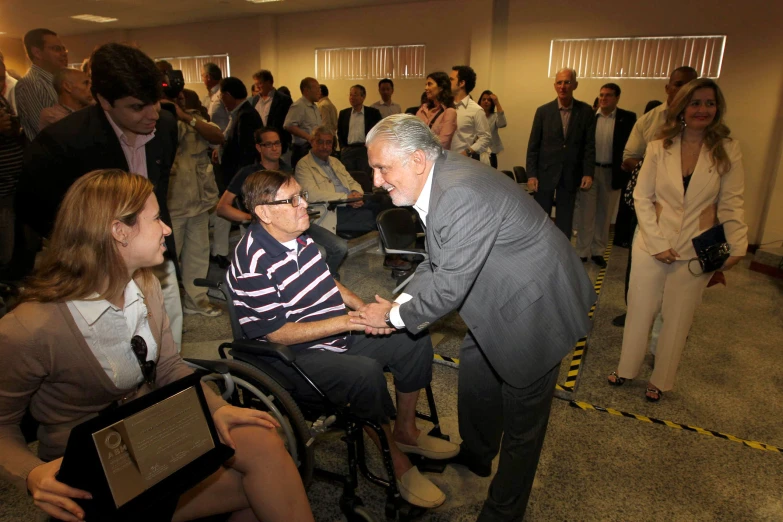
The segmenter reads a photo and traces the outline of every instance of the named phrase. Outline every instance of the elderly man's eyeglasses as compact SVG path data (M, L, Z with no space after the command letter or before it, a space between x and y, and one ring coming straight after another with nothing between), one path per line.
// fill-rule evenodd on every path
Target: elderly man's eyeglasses
M299 207L302 201L307 202L308 198L308 191L303 191L299 193L292 196L291 198L280 200L270 201L272 202L260 203L263 205L273 205L290 204L294 207Z
M269 142L264 142L260 143L261 147L266 148L272 148L281 147L282 145L281 141L277 140L279 141Z
M146 342L143 337L136 335L131 338L131 347L136 357L143 375L145 382L152 387L155 388L156 371L157 361L147 361L148 350Z

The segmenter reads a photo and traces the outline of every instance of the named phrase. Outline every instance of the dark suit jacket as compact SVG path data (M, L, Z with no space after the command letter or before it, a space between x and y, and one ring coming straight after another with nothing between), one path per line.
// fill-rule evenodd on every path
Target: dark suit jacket
M588 313L597 296L574 249L541 208L517 183L493 168L455 153L446 152L436 161L426 222L426 242L430 258L419 265L414 278L404 292L414 297L400 306L400 314L408 330L416 334L452 310L458 310L494 370L507 382L516 387L524 387L541 377L571 351L576 341L586 335L590 327Z
M93 170L114 168L127 171L129 167L119 141L103 110L97 104L71 114L41 131L25 152L24 171L19 183L16 202L18 217L43 236L48 236L52 228L58 208L67 190L76 179ZM155 185L155 191L164 221L170 225L167 206L167 201L170 171L175 157L178 144L177 121L171 113L162 109L157 123L154 138L145 145L148 179ZM173 240L168 247L174 253Z
M348 145L348 139L351 112L353 109L349 107L349 108L341 110L338 117L338 129L337 131L338 139L341 149ZM372 128L383 118L379 110L372 107L364 106L365 136L369 133Z
M568 127L567 136L563 136L558 100L555 100L540 107L536 111L528 145L526 165L528 178L537 177L540 190L555 190L563 175L566 188L571 192L578 191L583 176L593 176L595 160L595 123L594 110L585 103L574 99Z
M612 149L612 189L625 189L630 178L630 173L622 170L623 152L624 148L637 119L636 113L618 108L616 110Z
M271 105L266 124L266 127L273 128L279 133L281 141L283 145L282 149L284 154L288 149L292 139L290 133L284 130L284 122L289 109L292 103L292 99L276 89L273 94ZM257 95L251 99L251 104L254 109L258 102L259 96Z
M226 136L221 162L221 172L224 188L228 185L235 174L243 167L254 163L258 157L258 153L255 147L255 140L254 135L255 131L263 126L263 121L253 105L249 101L243 103L234 116L236 120Z

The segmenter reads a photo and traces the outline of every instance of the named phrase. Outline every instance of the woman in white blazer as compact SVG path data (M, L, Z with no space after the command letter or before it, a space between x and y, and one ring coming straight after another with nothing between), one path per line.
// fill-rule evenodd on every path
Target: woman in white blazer
M696 79L682 88L670 107L667 120L656 141L649 143L634 193L639 229L633 244L633 256L628 297L628 310L618 370L608 376L609 383L618 386L637 376L646 352L648 336L655 315L661 310L664 320L658 343L654 369L647 386L646 399L657 402L664 392L673 389L676 372L695 312L711 274L692 275L688 267L689 260L696 257L692 239L718 223L722 223L732 254L721 269L727 270L739 262L747 251L747 229L743 212L744 171L738 142L728 137L731 130L722 122L727 106L718 84L709 79Z

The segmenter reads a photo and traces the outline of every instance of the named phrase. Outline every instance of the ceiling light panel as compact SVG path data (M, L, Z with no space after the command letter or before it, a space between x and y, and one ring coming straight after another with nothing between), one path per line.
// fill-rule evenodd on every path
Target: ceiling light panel
M117 18L104 17L95 15L86 14L77 15L71 16L71 18L79 20L91 22L100 23L114 22L118 20Z

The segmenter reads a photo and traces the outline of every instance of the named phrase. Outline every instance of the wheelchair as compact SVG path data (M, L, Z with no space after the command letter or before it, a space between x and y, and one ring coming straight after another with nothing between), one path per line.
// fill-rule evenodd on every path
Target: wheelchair
M396 485L389 446L390 442L379 424L353 416L348 408L334 404L297 364L295 354L285 345L244 338L226 282L216 283L206 279L195 279L196 285L220 291L225 296L234 340L221 344L218 348L220 359L212 360L185 359L192 367L209 373L204 378L230 403L237 406L255 408L266 411L277 418L281 425L280 433L299 471L306 489L315 477L342 484L342 494L339 501L340 509L349 522L374 520L356 493L359 472L371 483L385 489L386 497L385 514L388 519L411 520L422 515L427 510L411 505L402 499ZM328 431L338 429L343 430L342 440L346 443L348 471L346 475L316 468L313 446L316 437ZM377 476L367 468L363 427L367 427L376 433L380 442L383 467L388 479ZM280 361L294 370L318 397L318 401L296 398L296 386L269 363L273 360ZM432 389L429 385L425 389L429 413L416 412L418 418L431 422L434 426L428 435L449 440L441 431ZM446 464L409 454L412 463L424 471L441 473Z

